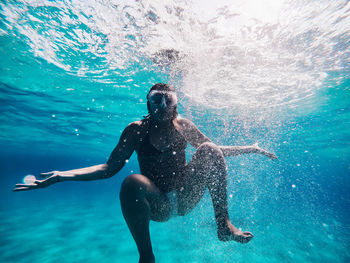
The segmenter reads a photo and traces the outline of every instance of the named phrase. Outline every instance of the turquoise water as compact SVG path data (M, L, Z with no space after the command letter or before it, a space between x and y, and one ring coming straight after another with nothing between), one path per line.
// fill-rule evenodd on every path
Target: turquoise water
M151 222L151 236L157 262L349 262L350 154L350 55L349 51L350 21L349 1L267 1L263 4L250 1L232 3L220 1L216 4L180 1L149 2L145 1L97 1L7 1L0 3L0 105L1 141L0 262L138 262L136 247L122 217L118 196L121 182L128 174L138 172L139 168L134 155L120 173L108 180L62 183L41 190L15 193L11 190L25 175L54 170L65 170L89 166L105 162L127 124L147 114L146 95L150 87L157 82L172 83L180 97L179 113L191 120L218 145L249 145L256 142L278 156L276 162L254 155L227 158L229 206L232 223L254 234L254 239L246 245L218 242L210 198L207 193L196 209L185 217L176 217L165 223ZM173 49L179 52L179 60L169 63L161 54L164 49ZM187 158L191 157L195 149L188 147Z

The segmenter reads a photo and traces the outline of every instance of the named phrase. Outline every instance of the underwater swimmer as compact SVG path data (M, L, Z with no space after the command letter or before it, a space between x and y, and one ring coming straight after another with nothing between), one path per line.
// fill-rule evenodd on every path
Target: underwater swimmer
M275 160L275 155L262 149L256 144L249 146L217 146L208 138L190 121L178 116L177 107L177 96L173 87L160 83L152 87L147 97L147 104L149 115L143 119L129 124L122 133L119 141L106 163L90 167L66 171L54 171L40 174L47 179L35 181L31 184L17 184L14 191L30 190L46 187L57 182L95 180L113 177L123 166L135 150L137 153L141 174L132 174L125 178L121 186L120 199L123 215L137 246L140 256L140 263L155 262L150 239L149 224L150 220L162 222L169 220L172 214L171 203L168 196L175 193L177 198L177 214L183 216L187 214L198 204L207 188L212 199L217 227L218 238L222 241L233 240L242 243L248 243L254 236L249 232L243 232L236 228L230 221L228 212L227 189L227 175L224 157L250 153L261 154ZM191 160L187 164L185 153L187 142L197 149Z

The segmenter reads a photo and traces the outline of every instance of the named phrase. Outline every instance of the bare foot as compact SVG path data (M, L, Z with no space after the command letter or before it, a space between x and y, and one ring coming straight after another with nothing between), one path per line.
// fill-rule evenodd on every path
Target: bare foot
M247 243L253 238L253 234L247 231L243 232L231 224L233 223L228 222L225 227L221 228L223 229L218 229L218 236L219 240L224 241L234 241L242 243Z

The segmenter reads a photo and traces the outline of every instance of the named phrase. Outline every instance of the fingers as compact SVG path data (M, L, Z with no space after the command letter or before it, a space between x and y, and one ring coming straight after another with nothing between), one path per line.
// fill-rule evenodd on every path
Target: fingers
M35 183L29 184L16 184L14 189L13 190L14 192L18 191L22 191L31 190L39 188L40 183L41 182L37 180L37 181L33 182Z
M14 189L13 190L14 192L19 191L23 191L36 189L45 187L51 184L49 184L49 182L48 178L41 180L36 180L33 182L29 184L16 184ZM40 175L39 173L40 177L48 177L53 175L57 173L57 171L50 171L52 172L40 173Z
M260 148L256 142L254 145L254 146L258 148L260 154L264 155L270 158L271 159L277 159L277 156L276 155L265 150Z
M277 156L275 154L271 153L269 153L269 158L273 159L277 159Z
M254 237L252 233L248 231L246 231L242 233L244 234L244 235L248 237L252 237L250 238Z
M33 188L25 187L17 187L13 189L14 192L19 191L33 190L31 189Z
M275 154L267 152L268 151L264 151L262 154L270 158L271 159L277 159L277 156Z
M35 186L38 184L16 184L16 187L29 187L33 185Z

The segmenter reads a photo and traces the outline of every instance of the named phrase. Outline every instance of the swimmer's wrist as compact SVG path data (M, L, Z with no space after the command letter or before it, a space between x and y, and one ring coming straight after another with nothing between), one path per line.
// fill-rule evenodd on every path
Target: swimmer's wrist
M251 152L254 153L258 153L259 155L260 151L260 149L255 145L250 146L251 148Z
M62 179L59 174L56 174L56 183L63 181L62 180Z

